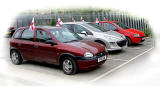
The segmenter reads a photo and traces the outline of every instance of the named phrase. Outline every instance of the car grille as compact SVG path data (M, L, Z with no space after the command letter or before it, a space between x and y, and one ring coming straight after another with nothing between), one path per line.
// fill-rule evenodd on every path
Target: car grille
M95 55L98 57L101 57L108 54L106 51L104 51Z
M122 47L126 45L127 41L128 40L121 40L123 41L119 41L117 42L118 46Z

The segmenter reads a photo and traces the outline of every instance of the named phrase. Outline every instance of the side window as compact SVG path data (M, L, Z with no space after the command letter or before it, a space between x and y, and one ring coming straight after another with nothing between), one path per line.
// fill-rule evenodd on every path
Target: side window
M19 39L18 38L22 30L21 29L17 31L16 32L14 36L15 39Z
M24 40L33 41L34 34L34 30L25 29L22 34L21 39Z
M74 31L75 33L79 33L79 35L82 31L86 31L88 35L92 35L92 33L90 31L79 25L74 25Z
M73 29L73 25L71 24L62 24L62 27L68 28L69 30L74 31Z
M113 25L108 23L104 23L104 28L108 30L116 30L117 28Z
M37 34L36 41L38 42L45 43L47 39L48 40L52 40L52 39L49 34L49 33L43 30L37 30Z

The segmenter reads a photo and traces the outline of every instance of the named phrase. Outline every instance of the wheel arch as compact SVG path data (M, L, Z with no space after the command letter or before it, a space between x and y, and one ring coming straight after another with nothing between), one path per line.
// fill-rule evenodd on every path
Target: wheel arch
M24 60L24 59L21 52L20 51L20 50L14 47L10 47L10 54L11 56L11 51L15 50L16 51L19 53L23 60Z
M74 61L76 59L75 55L74 55L70 53L64 53L60 54L60 55L58 59L58 64L60 67L63 60L66 56L68 56L72 58Z

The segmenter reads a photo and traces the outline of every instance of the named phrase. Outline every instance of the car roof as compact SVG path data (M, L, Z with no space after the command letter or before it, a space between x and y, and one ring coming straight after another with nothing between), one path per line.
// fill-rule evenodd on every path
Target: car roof
M64 27L52 26L35 26L35 28L39 28L46 29L58 29L59 27L59 29ZM24 27L20 27L19 29L28 29L30 27L28 26Z
M36 26L36 28L40 28L49 29L58 29L59 27L59 29L64 27L52 26Z
M65 22L62 24L80 24L89 23L91 22Z
M115 23L117 21L109 21L103 20L105 21L98 21L101 23Z

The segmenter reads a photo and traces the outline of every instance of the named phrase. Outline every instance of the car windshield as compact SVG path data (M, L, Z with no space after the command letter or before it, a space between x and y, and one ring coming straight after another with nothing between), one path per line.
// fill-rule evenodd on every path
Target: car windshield
M117 25L120 29L128 29L131 28L121 23L117 22L113 24Z
M52 33L53 36L60 42L66 43L69 42L78 41L84 39L82 38L78 35L70 30L66 28L58 28L56 29L49 29L50 33Z
M81 24L83 25L88 28L89 28L94 31L97 32L101 32L103 31L94 27L94 24L88 23L83 23L85 24Z
M102 31L103 33L105 29L99 25L101 24L99 23L95 23L97 24L91 23L86 23L93 27L97 29Z

